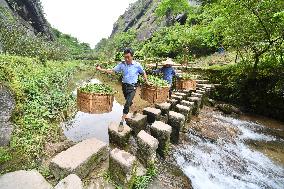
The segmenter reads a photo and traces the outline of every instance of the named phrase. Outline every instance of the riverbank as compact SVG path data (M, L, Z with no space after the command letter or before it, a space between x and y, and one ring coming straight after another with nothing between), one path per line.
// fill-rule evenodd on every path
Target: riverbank
M0 75L1 85L8 87L11 91L15 100L15 107L11 116L11 121L14 129L8 146L0 147L0 166L1 174L20 169L30 169L34 168L41 169L41 161L45 154L45 144L50 143L55 143L63 140L59 125L60 122L70 116L75 109L75 100L66 89L69 79L77 72L88 68L85 64L78 61L68 61L64 62L54 61L49 61L44 64L35 58L27 58L15 56L0 55Z

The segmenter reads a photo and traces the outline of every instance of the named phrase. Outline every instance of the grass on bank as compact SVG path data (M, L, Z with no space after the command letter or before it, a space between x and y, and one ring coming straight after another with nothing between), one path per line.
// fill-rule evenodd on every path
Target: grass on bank
M41 159L44 154L44 147L47 142L55 142L59 140L60 136L60 131L59 122L67 118L69 113L75 106L75 100L71 95L67 89L68 80L79 70L86 69L86 66L78 61L70 61L66 62L54 61L47 61L44 65L37 58L27 58L16 56L0 55L0 84L8 87L12 90L16 102L16 106L13 112L12 119L14 128L9 147L4 147L0 148L0 174L15 170L24 169L37 168Z

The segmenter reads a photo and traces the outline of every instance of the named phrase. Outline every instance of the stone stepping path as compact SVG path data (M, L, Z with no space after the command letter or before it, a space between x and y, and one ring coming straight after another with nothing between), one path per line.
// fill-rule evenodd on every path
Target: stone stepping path
M170 143L175 144L180 143L180 133L186 132L185 123L190 121L192 115L198 115L200 109L206 99L206 95L215 87L206 80L197 80L197 89L193 91L180 91L173 94L171 99L163 103L155 104L155 108L149 107L143 109L143 114L137 114L134 118L130 117L126 122L123 132L118 132L118 123L111 123L108 130L111 144L118 147L110 151L107 144L95 138L85 140L58 154L53 158L50 164L50 170L57 180L61 180L55 187L55 189L79 189L83 188L81 179L86 177L94 168L98 167L102 161L109 159L109 171L114 174L113 179L123 186L127 187L131 180L137 173L133 172L141 162L144 167L147 167L154 163L156 158L156 152L163 158L168 154ZM0 177L0 189L49 189L53 188L38 172L34 171L18 171L6 174ZM124 150L128 144L131 134L135 138L138 148L136 154L131 154ZM141 171L142 176L146 171ZM147 127L151 128L147 131Z
M57 180L61 179L71 174L76 174L81 178L85 178L89 173L91 171L102 161L107 160L109 152L107 144L97 139L93 138L89 139L83 141L64 151L56 155L51 161L49 167L52 173Z

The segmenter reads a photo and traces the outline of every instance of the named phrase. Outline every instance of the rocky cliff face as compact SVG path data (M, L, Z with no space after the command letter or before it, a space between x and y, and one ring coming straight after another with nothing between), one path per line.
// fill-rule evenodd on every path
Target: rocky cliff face
M26 27L28 32L32 34L36 34L40 33L46 36L48 39L53 40L54 36L48 23L44 16L41 5L39 0L0 0L0 13L4 11L4 10L7 11L14 17L18 24L20 24ZM0 19L6 19L4 14L0 14Z
M111 37L112 36L120 32L125 32L130 29L135 29L137 32L137 36L139 40L143 40L149 38L152 34L155 31L160 27L165 25L167 21L163 20L158 20L156 16L154 14L155 9L157 8L158 4L161 0L138 0L138 1L134 3L126 10L124 14L120 16L116 23L114 25Z
M140 40L144 40L149 38L156 31L161 27L173 24L176 21L181 23L181 24L185 23L187 16L184 14L177 15L177 17L172 17L161 19L157 18L154 13L158 5L161 0L138 0L128 8L123 15L121 15L114 25L113 30L111 36L115 35L116 33L129 31L127 30L132 29L137 30L137 38ZM194 6L200 4L197 0L189 0L189 4Z

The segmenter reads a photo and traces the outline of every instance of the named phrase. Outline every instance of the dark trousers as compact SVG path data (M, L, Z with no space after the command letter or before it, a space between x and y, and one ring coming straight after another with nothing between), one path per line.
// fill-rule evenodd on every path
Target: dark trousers
M129 112L129 110L130 106L134 103L132 102L136 92L137 85L135 84L130 84L122 83L122 89L125 100L126 100L123 111L124 114L128 114Z

